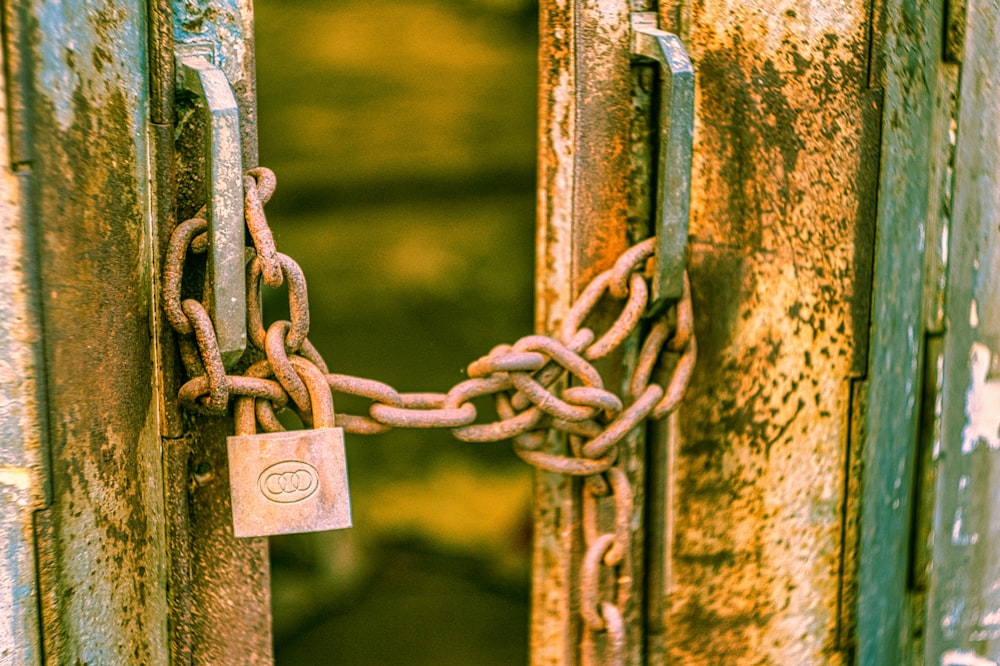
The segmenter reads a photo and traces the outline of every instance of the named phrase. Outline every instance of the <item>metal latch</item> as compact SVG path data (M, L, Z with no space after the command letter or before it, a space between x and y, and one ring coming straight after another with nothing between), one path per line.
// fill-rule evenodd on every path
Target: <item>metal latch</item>
M654 310L681 299L683 289L689 216L694 110L694 71L693 66L679 38L674 34L658 29L656 13L650 12L636 12L631 15L632 31L632 55L637 62L651 62L659 64L659 118L655 228L657 243L655 262L656 273L652 283Z
M177 88L193 93L200 99L208 113L208 129L206 163L207 196L205 217L208 224L208 310L213 320L224 366L229 369L239 361L246 346L246 323L244 201L242 157L238 106L231 87L223 71L214 64L211 45L186 44L177 48Z

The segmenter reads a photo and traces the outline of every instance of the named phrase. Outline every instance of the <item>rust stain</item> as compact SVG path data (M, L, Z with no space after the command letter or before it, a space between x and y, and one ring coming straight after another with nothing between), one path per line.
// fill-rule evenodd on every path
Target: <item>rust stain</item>
M698 75L690 257L701 358L681 416L683 435L677 469L675 541L672 545L672 591L665 617L671 658L681 663L837 663L841 554L850 378L863 363L870 282L870 255L858 243L871 237L875 171L865 162L879 112L867 87L867 3L693 3L688 47Z

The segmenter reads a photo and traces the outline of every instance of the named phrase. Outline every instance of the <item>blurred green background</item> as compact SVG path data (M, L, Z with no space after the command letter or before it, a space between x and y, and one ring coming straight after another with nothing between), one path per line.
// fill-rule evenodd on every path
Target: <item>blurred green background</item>
M535 0L420 0L382 1L257 0L255 9L261 163L275 170L279 187L267 210L280 250L300 261L308 279L312 321L310 337L334 371L379 379L405 391L443 391L464 378L463 367L496 344L513 341L532 330L537 13ZM505 444L461 444L444 432L397 431L378 437L347 436L355 528L351 530L274 538L271 543L276 656L278 664L508 664L526 662L530 547L530 471ZM337 396L337 410L356 413L367 405ZM281 315L276 294L268 314Z

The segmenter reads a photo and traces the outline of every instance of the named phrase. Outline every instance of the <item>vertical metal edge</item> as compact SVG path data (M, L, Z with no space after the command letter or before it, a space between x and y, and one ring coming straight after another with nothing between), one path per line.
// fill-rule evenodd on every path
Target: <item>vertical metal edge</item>
M941 62L937 72L932 116L929 165L927 237L925 257L923 304L924 339L922 385L915 463L908 578L910 619L909 630L912 640L911 654L916 661L933 642L935 615L929 614L928 593L933 580L936 522L938 461L944 438L942 428L944 357L947 323L947 291L952 222L953 193L959 100L960 65Z
M656 29L661 19L644 4L632 3L633 54L642 49L636 42L645 37L654 57L637 61L633 69L633 114L631 126L633 164L631 172L630 209L630 239L637 240L655 233L660 239L657 251L658 268L654 278L654 302L670 295L669 278L663 290L664 279L673 274L679 279L683 274L686 255L691 153L691 137L688 131L685 156L679 160L685 167L683 177L684 200L678 210L677 202L665 203L665 186L679 179L662 176L678 164L676 150L670 155L671 144L677 144L677 133L670 130L678 124L676 116L681 109L674 97L689 87L690 99L684 100L687 122L693 122L693 70L688 85L673 86L673 76L662 73L664 66L673 74L659 39L669 34ZM679 414L675 410L665 421L647 423L644 433L636 433L645 442L644 459L646 464L643 503L645 529L641 567L645 581L643 635L644 650L642 655L646 663L661 664L667 661L667 636L670 629L665 622L672 578L672 550L675 522L675 495L674 464L679 444ZM683 218L683 228L664 223L664 216ZM682 8L675 5L669 13L679 20ZM654 380L662 382L669 369L663 368ZM661 257L672 259L673 266L664 266ZM655 108L659 106L659 118L653 116ZM651 34L641 35L640 29L648 30ZM688 60L686 70L692 70Z
M572 199L572 272L570 280L574 297L594 276L609 266L627 246L628 172L629 162L628 139L631 97L631 36L628 1L602 2L594 0L576 0L574 37L576 41L573 64L575 70L576 124L573 138L574 168Z
M574 87L576 122L573 140L574 166L572 200L571 301L562 305L567 308L586 284L600 272L608 268L629 244L628 217L632 185L630 181L632 94L630 3L626 1L575 0ZM641 567L645 537L644 513L633 511L632 538L627 574L632 577L632 594L622 611L625 623L626 648L623 659L628 663L643 662L643 639L644 573ZM635 503L639 508L645 493L645 442L637 436L621 442L617 465L625 471L632 488ZM622 381L627 371L627 362L622 353L616 353L604 361L601 371L609 384ZM608 502L599 502L599 521L607 525ZM595 637L599 655L606 642L603 633ZM608 587L615 585L614 576L605 576ZM580 579L573 577L573 588L577 587ZM599 316L593 325L600 327L602 323ZM573 528L579 532L579 523L573 523Z
M908 590L912 505L922 357L922 315L924 259L922 233L915 233L914 225L926 230L930 169L924 157L929 154L935 83L941 54L942 12L941 4L911 0L886 0L882 6L885 24L883 55L872 53L873 62L884 58L884 104L872 316L873 323L869 355L869 398L864 442L858 578L856 664L870 665L907 662L912 647Z
M150 90L150 119L153 124L172 125L174 121L174 89L175 73L173 23L173 7L170 0L147 0L147 32Z
M679 414L675 411L662 422L654 422L647 425L647 448L645 577L646 585L645 631L644 636L646 661L651 664L667 663L666 635L670 628L665 621L666 606L669 602L672 578L672 545L675 525L674 514L675 509L673 467L679 440Z
M844 430L846 434L844 467L846 471L844 481L841 537L840 576L836 648L844 657L844 663L852 663L855 647L857 599L858 592L857 581L859 530L863 450L865 442L865 414L867 403L867 381L853 378L848 381L849 407L845 412L846 420Z
M41 623L41 651L43 656L42 663L59 663L69 653L67 633L60 629L61 621L59 610L59 562L54 548L50 545L58 539L53 511L48 508L35 513L34 527L36 543L35 552L39 592L39 615Z
M35 512L44 508L49 500L48 453L45 443L45 403L41 340L41 327L37 286L37 258L30 218L30 171L24 167L19 173L14 170L14 134L19 124L11 118L18 94L11 86L9 60L11 37L8 31L0 57L0 234L0 408L0 572L0 657L0 662L30 665L43 663L35 535Z
M914 642L913 655L923 654L923 637L928 634L927 619L927 593L932 579L936 508L937 500L936 493L938 465L943 437L942 425L944 352L945 342L944 337L939 335L927 335L924 346L923 379L914 478L914 495L911 522L912 533L907 585L911 595L912 623L911 632Z
M946 0L946 14L943 59L949 63L961 63L963 59L963 54L965 43L967 7L968 0Z
M11 165L15 168L19 164L31 161L31 149L30 124L28 116L31 90L30 82L31 62L31 50L25 39L28 34L27 23L29 19L26 2L7 2L2 5L2 31L4 50L4 61L3 65L6 89L7 105L6 123L9 134L8 147Z
M930 162L931 173L928 184L928 210L923 311L924 315L924 325L928 334L944 333L946 326L945 316L949 245L951 241L951 213L953 205L953 192L959 105L958 99L961 65L943 63L938 67L934 92L934 109L931 123Z
M151 123L149 129L150 136L152 231L154 242L153 261L154 265L153 324L155 344L154 351L160 414L160 435L165 438L175 438L183 436L185 428L177 397L178 391L183 382L183 367L179 358L175 334L162 315L161 302L161 279L166 250L171 232L176 224L176 198L174 188L174 129L172 125Z
M642 572L639 582L644 581L644 617L636 623L641 629L642 655L646 663L656 664L664 662L666 629L663 606L666 602L669 577L669 549L665 546L670 540L672 499L670 486L669 449L673 443L669 438L673 433L668 424L676 424L676 412L665 422L650 422L635 431L623 442L632 459L641 458L645 463L645 477L636 495L635 506L644 516L635 523L645 525L641 552L633 552L634 570ZM649 237L656 230L655 213L658 188L654 178L656 171L656 149L659 126L655 116L657 92L655 65L651 64L632 66L632 114L630 126L630 175L628 237L630 243ZM656 15L650 12L639 13L638 3L632 3L633 28L639 15L646 19L651 27L656 26ZM623 352L628 374L632 372L633 347L626 347ZM628 387L622 386L622 395L627 394ZM662 377L655 377L654 381L662 381Z
M179 666L192 664L194 627L192 593L192 560L190 512L189 499L190 459L191 437L168 438L163 438L164 456L165 493L167 498L167 512L166 523L170 565L168 602L170 610L169 620L171 663Z
M182 380L182 369L176 348L175 335L162 316L161 293L161 279L166 252L172 230L176 225L176 196L174 178L174 97L175 65L173 35L173 10L169 0L147 0L147 42L150 106L149 132L150 136L150 196L153 249L153 325L155 348L155 367L160 405L160 432L162 437L175 438L183 435L184 427L176 395Z
M239 10L237 15L240 22L240 34L242 38L240 46L240 56L242 60L241 77L230 80L241 109L240 119L242 136L241 147L245 169L257 166L259 162L259 153L255 64L255 41L253 0L237 0Z
M543 332L556 330L573 297L572 265L573 176L574 172L573 143L576 132L575 57L575 2L546 2L539 5L539 66L538 187L536 285L536 330ZM574 611L578 596L572 585L573 552L580 552L579 540L571 526L579 519L580 503L574 500L580 485L570 477L536 470L534 477L531 614L529 635L530 661L534 666L558 666L578 663L579 619ZM548 444L566 449L565 440Z
M148 25L150 96L150 148L154 253L154 336L156 343L155 364L160 405L160 431L163 454L165 525L168 562L167 584L168 632L170 663L180 666L192 664L191 553L188 496L188 467L190 438L184 436L186 428L177 397L178 391L184 380L184 369L178 354L176 336L163 317L160 304L162 271L170 235L177 223L176 208L174 137L175 125L175 79L174 18L171 0L148 0Z

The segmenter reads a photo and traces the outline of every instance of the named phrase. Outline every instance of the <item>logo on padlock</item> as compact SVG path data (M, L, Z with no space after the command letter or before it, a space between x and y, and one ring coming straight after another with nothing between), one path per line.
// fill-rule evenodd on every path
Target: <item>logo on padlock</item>
M280 503L288 503L301 501L311 496L318 486L318 473L314 467L305 461L293 460L286 460L272 465L264 470L258 480L258 486L265 497L272 501Z
M241 537L341 529L351 526L351 518L343 430L335 426L332 396L322 373L311 364L295 363L308 389L313 409L314 429L257 434L253 397L240 397L236 403L236 435L227 439L234 531L236 536Z

